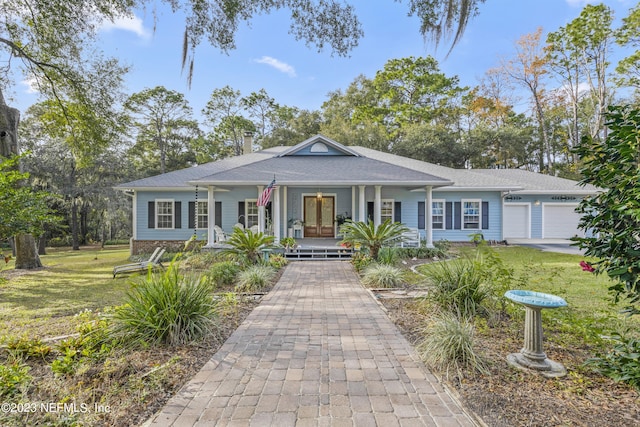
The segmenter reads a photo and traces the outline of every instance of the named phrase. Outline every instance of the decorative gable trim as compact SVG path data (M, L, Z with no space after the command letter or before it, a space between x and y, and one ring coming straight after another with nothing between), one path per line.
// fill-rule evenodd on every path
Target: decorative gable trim
M315 155L336 155L336 151L340 155L358 157L362 157L357 152L341 144L336 141L322 135L316 135L292 147L277 155L276 157L283 157L297 154L301 152L306 151Z

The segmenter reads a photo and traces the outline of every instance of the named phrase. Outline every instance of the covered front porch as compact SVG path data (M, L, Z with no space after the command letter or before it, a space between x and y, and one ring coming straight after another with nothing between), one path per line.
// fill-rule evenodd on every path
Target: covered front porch
M268 206L258 206L257 201L265 190L265 186L254 186L252 191L248 186L243 192L247 195L242 199L228 200L235 192L223 187L208 185L208 223L207 246L212 246L219 240L216 235L215 218L222 218L222 228L230 233L236 222L244 221L244 226L255 226L259 231L273 235L277 244L283 237L293 237L298 242L303 241L302 246L335 246L340 239L339 232L340 225L347 219L365 222L371 220L377 226L387 219L403 223L409 227L418 228L418 215L424 215L422 233L428 247L433 247L432 226L432 210L424 207L432 205L432 185L413 188L394 186L356 184L347 186L325 186L319 187L288 185L276 185L272 188ZM222 206L244 205L237 216L224 216L225 212L215 212ZM423 212L419 212L418 203L423 206Z

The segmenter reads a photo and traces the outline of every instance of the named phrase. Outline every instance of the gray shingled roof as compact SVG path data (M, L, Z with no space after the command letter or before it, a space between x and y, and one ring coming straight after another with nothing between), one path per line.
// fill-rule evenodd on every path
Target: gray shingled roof
M483 174L487 176L496 177L507 179L520 185L523 189L520 193L529 193L533 194L548 193L562 193L591 194L597 192L597 188L591 185L582 186L577 181L528 171L519 169L479 169L473 171L477 174Z
M192 184L209 185L215 185L262 184L270 182L274 175L279 185L314 185L377 184L382 185L387 184L416 186L423 185L443 186L451 183L447 180L428 173L365 157L343 156L313 156L296 155L284 157L275 157L213 174L191 182Z
M397 164L401 164L403 167L424 172L438 176L453 182L453 186L441 189L442 190L455 190L468 189L472 190L485 189L508 190L517 190L522 189L520 185L511 181L495 176L491 176L473 173L473 170L457 169L403 157L363 147L350 147L363 156L386 162Z
M192 188L193 186L190 182L206 176L251 164L277 155L289 147L275 147L244 155L231 157L193 167L144 178L116 186L116 189L151 189L156 188L160 189L171 188Z
M280 146L245 155L228 158L194 167L142 179L118 185L116 189L189 189L196 185L234 186L239 185L265 185L275 177L279 185L317 185L326 186L351 185L391 185L414 186L433 185L443 191L468 190L493 190L526 193L567 193L584 194L596 192L596 188L592 186L580 187L576 181L516 169L456 169L386 153L364 147L350 146L345 152L352 152L360 156L286 155L299 151L292 147ZM304 141L296 147L301 147L319 139L330 144L340 144L327 138L317 136Z

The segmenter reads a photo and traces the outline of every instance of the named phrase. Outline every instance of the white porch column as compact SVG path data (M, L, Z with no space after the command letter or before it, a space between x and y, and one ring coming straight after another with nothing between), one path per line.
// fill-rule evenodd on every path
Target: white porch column
M432 210L433 212L432 203L432 186L426 186L425 214L426 248L434 248L433 242L432 221Z
M264 234L265 228L265 213L266 211L264 206L258 206L258 228L259 232L263 232ZM264 186L259 185L261 186L257 186L258 192L258 198L262 193L264 189Z
M351 198L352 202L351 207L351 217L354 222L355 220L356 216L356 187L354 186L351 187L352 191Z
M289 237L288 234L288 229L289 225L288 218L288 189L287 185L282 187L283 191L283 203L282 222L284 225L284 237Z
M383 186L377 185L375 187L374 210L374 224L377 228L381 223L381 187Z
M208 213L207 244L206 246L210 247L214 245L216 238L214 229L215 221L215 199L214 186L208 186Z
M360 185L359 188L359 221L362 222L366 222L366 210L365 189L366 188L364 185Z
M281 235L281 220L280 197L280 190L279 186L275 186L273 190L273 202L272 206L273 210L273 223L272 223L275 242L276 244L279 243Z
M137 240L137 191L133 190L132 201L132 223L133 229L132 238L133 240ZM133 248L132 244L130 247Z

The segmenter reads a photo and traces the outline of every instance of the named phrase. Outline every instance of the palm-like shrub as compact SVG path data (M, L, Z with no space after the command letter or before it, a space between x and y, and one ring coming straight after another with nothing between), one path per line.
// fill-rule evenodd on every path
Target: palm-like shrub
M274 237L266 235L261 232L254 232L250 229L241 229L236 227L225 243L231 246L223 251L226 253L230 253L241 256L246 258L249 263L254 264L258 263L261 255L260 251L262 248L271 247L274 242Z
M386 288L390 288L395 287L402 282L404 274L402 270L396 267L386 264L373 264L365 269L362 279L362 283L369 287Z
M239 273L237 283L235 287L235 292L246 292L248 293L259 292L268 286L274 278L275 272L273 268L269 266L254 265Z
M136 284L127 294L125 305L116 308L113 317L111 333L126 344L138 345L147 343L156 344L178 345L192 342L207 335L216 329L216 309L208 284L198 276L192 275L184 276L180 274L176 265L172 263L165 272L148 274L144 280Z
M432 319L420 334L424 337L417 347L418 353L427 364L449 375L453 370L461 379L465 370L483 373L487 371L485 361L474 348L474 327L471 320L458 317L450 313L444 312Z
M342 243L354 245L359 244L368 249L372 259L377 260L380 249L384 246L390 244L399 240L404 232L409 231L403 224L387 220L376 227L372 221L366 222L355 222L348 220L340 228L340 232L343 236Z

